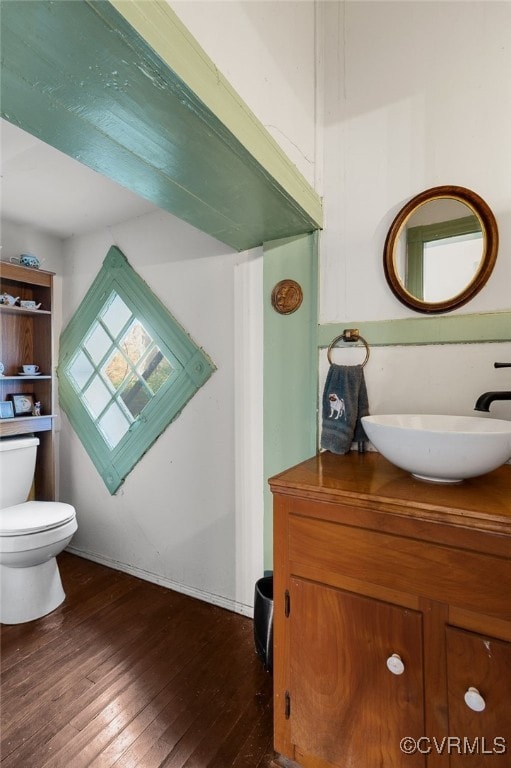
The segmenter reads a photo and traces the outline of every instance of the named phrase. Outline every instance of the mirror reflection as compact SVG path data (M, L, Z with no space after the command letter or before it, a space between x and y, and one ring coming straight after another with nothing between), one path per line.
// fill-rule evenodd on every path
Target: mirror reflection
M430 302L436 302L448 299L460 293L473 279L479 267L483 253L484 242L481 224L470 208L459 201L444 198L428 202L419 207L408 220L398 240L395 258L397 273L406 290L415 297Z
M403 303L422 312L438 312L450 310L466 302L481 289L493 269L497 248L497 231L495 219L485 202L471 191L458 187L438 187L422 193L409 202L399 213L392 225L386 240L384 258L385 273L391 289Z

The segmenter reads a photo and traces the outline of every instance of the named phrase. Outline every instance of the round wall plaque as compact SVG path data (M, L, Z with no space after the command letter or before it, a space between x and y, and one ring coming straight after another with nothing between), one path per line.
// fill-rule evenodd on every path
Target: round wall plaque
M303 293L300 285L295 281L291 279L284 279L275 285L272 292L271 301L273 307L279 314L290 314L296 311L301 305L303 298Z

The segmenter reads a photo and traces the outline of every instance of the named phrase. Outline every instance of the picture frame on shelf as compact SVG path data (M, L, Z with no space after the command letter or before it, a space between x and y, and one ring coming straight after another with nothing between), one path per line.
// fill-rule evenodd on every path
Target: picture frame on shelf
M14 418L14 409L12 401L0 401L0 419L7 419Z
M34 394L28 393L18 393L9 395L9 397L12 402L15 417L26 416L33 415L35 404L35 398Z

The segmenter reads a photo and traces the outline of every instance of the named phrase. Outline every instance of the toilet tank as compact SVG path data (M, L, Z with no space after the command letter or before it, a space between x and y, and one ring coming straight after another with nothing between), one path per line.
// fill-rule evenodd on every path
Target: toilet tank
M0 439L0 508L16 505L26 501L33 481L35 467L37 447L39 443L39 438L32 436L15 436Z

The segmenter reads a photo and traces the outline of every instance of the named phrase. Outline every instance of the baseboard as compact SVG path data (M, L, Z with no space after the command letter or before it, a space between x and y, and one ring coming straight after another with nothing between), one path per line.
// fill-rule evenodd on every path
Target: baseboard
M138 568L126 563L71 546L67 546L66 551L78 556L98 563L119 571L127 573L143 580L151 582L175 591L248 617L253 619L253 606L249 605L179 583L148 571Z

